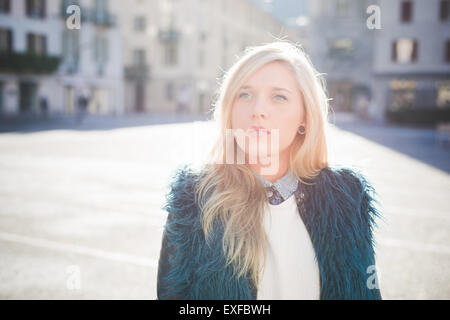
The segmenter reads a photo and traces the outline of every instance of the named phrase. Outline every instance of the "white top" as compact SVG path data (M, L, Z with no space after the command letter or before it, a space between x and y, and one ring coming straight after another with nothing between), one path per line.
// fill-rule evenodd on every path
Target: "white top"
M269 208L265 213L264 218L264 222L267 238L266 248L267 252L267 257L265 270L263 270L262 275L257 293L257 300L307 300L320 299L320 276L318 264L315 258L315 252L308 232L298 212L295 196L293 195L279 205L273 205L269 204Z

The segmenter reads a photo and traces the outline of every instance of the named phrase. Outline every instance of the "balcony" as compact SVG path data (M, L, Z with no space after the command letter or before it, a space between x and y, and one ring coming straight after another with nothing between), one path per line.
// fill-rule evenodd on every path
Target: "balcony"
M180 39L181 34L178 30L171 28L169 29L160 29L158 33L158 37L160 41L166 42L177 41Z
M61 58L56 56L39 55L31 53L0 53L0 72L8 73L21 74L51 74L57 71L61 60Z
M95 11L95 10L91 12L91 14L89 20L90 21L96 25L99 26L111 28L115 26L116 26L116 16L107 11Z
M150 76L150 67L147 65L131 65L133 66L128 66L124 68L125 74L125 78L129 80L135 80L133 81L143 82L149 80Z
M117 20L116 15L112 14L109 10L102 10L90 9L85 7L81 7L78 1L63 1L61 7L61 14L63 18L67 18L70 14L66 11L69 5L76 5L80 6L81 22L84 23L92 23L98 26L107 27L109 28L117 26Z
M352 58L355 56L356 50L356 45L353 39L347 38L339 38L333 40L329 42L329 51L328 53L330 58Z

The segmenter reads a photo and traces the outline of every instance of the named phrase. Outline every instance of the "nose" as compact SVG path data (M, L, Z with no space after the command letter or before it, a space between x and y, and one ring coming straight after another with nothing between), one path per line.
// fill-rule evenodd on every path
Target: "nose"
M262 98L257 98L259 99L255 99L255 103L253 104L252 111L252 118L257 118L262 117L260 118L266 119L268 115L267 110L267 108Z

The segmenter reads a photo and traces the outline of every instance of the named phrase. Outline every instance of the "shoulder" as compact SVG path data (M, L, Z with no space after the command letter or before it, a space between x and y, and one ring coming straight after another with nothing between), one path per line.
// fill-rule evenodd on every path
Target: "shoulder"
M333 207L335 211L347 216L351 220L356 219L370 225L375 224L374 220L382 217L377 207L379 204L378 195L372 183L362 171L360 168L348 166L326 166L321 170L316 179L317 185L315 190L319 195L322 201L327 201L331 207Z
M167 200L171 200L179 202L184 202L189 203L193 198L196 184L199 180L200 176L200 172L188 164L184 164L175 169L170 179L169 185L170 191L166 196Z
M342 196L343 195L353 198L360 198L366 193L375 193L375 190L371 182L360 168L345 166L339 166L335 165L333 166L329 166L322 168L317 178L318 184L323 187L328 188L338 193Z
M165 196L165 204L162 208L169 213L168 214L166 228L192 228L194 222L198 216L198 208L196 200L195 191L196 184L198 183L200 176L200 171L188 164L184 164L176 168L172 174L169 183L169 190Z

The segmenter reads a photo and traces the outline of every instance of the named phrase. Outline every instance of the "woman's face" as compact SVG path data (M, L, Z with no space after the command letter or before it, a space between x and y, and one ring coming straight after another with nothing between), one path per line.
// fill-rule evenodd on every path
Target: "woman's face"
M246 134L246 138L247 148L240 139L236 139L238 146L248 154L250 150L255 150L248 147L252 142L258 145L258 153L261 153L264 148L266 154L274 155L276 152L280 153L289 150L292 143L297 133L298 127L305 124L305 114L302 102L300 90L297 80L291 70L281 62L275 61L266 64L254 72L243 84L238 90L232 104L232 129L242 129ZM273 147L274 129L278 129L278 151Z

